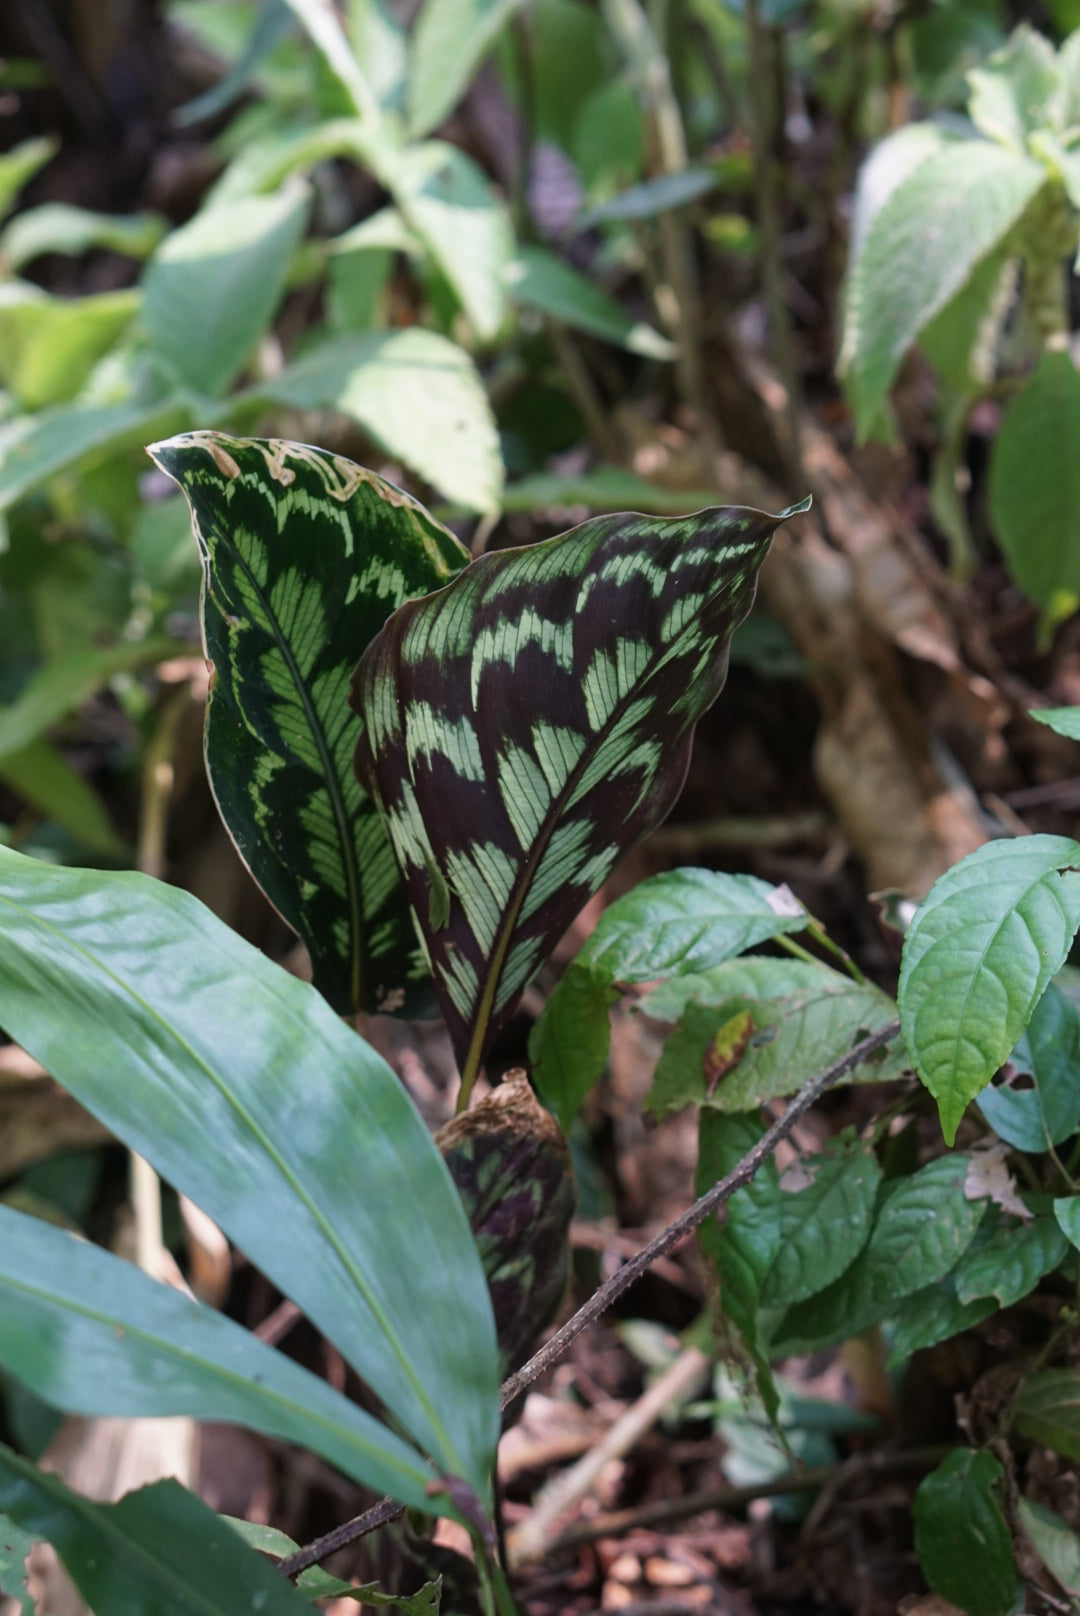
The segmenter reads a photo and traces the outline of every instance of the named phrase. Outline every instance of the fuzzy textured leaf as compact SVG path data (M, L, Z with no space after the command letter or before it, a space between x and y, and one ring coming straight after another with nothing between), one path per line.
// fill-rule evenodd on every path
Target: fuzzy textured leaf
M247 1546L224 1520L172 1479L129 1493L116 1504L99 1504L68 1489L58 1477L41 1471L0 1445L0 1509L27 1533L52 1543L77 1588L94 1609L115 1616L237 1616L238 1611L259 1611L264 1616L311 1616L308 1602L271 1564Z
M870 1235L881 1170L872 1151L856 1140L836 1141L826 1154L799 1159L800 1176L811 1175L809 1184L793 1193L780 1194L781 1241L762 1287L761 1299L764 1306L789 1306L817 1294L849 1268L864 1247Z
M537 1086L566 1128L606 1063L610 1040L609 1008L616 983L633 984L704 971L771 937L802 929L807 915L790 893L753 877L696 869L680 869L650 877L610 905L551 995L530 1037L530 1052Z
M1080 591L1080 465L1068 449L1080 433L1080 377L1069 353L1044 352L1034 371L1009 406L997 437L991 466L989 500L993 524L1016 582L1056 620L1073 610Z
M1046 179L1046 171L1038 161L989 142L950 141L921 161L901 180L875 215L849 275L842 363L859 433L864 436L873 426L902 360L923 329L969 279L977 264L996 247Z
M662 1051L646 1106L658 1117L689 1103L706 1104L723 1111L743 1111L796 1090L807 1078L847 1052L863 1036L895 1018L895 1008L886 994L872 984L860 984L824 965L797 960L751 957L727 962L706 973L670 980L646 998L641 1008L654 1019L679 1022ZM742 1058L710 1093L704 1064L708 1048L720 1027L743 1008L751 1010L756 1029ZM853 1081L886 1081L901 1075L909 1063L898 1040L854 1070Z
M201 609L205 652L214 672L206 719L206 763L219 811L242 857L270 901L305 942L312 960L315 985L340 1013L423 1006L427 975L390 847L376 809L351 768L356 726L347 706L349 680L360 651L403 600L443 586L469 559L461 544L411 497L349 460L300 444L193 432L152 446L150 455L185 491L204 568Z
M117 1136L201 1207L337 1346L442 1469L462 1476L484 1498L498 1425L496 1345L486 1285L461 1203L430 1136L392 1071L329 1007L313 987L278 969L189 895L142 876L58 869L0 848L0 1025Z
M898 994L904 1038L920 1078L938 1101L944 1138L951 1144L967 1103L982 1091L1014 1047L1049 982L1063 964L1080 921L1080 867L1080 845L1066 838L1037 835L1014 840L993 842L977 850L940 877L916 913L905 939Z
M945 1278L970 1245L986 1209L986 1201L968 1202L963 1193L968 1160L964 1156L941 1157L908 1177L892 1182L885 1187L869 1242L850 1268L826 1290L789 1309L775 1330L774 1348L784 1354L814 1349L857 1335L889 1314L899 1300Z
M759 567L780 517L725 507L679 521L633 516L602 517L532 548L487 554L436 595L401 606L362 655L351 698L365 725L356 753L360 779L380 804L425 942L440 1002L468 1082L497 1031L506 1024L524 988L582 905L671 808L686 775L694 726L722 687L729 636L751 607Z
M221 1314L192 1301L172 1287L154 1281L136 1267L37 1218L0 1206L0 1364L51 1406L84 1415L183 1415L246 1426L316 1452L358 1483L390 1492L422 1510L429 1504L424 1490L436 1474L405 1441L321 1380Z
M1003 1466L989 1450L956 1449L920 1484L914 1506L915 1544L922 1569L930 1588L972 1616L1007 1616L1016 1601L1016 1579L1010 1533L996 1489L1004 1479Z

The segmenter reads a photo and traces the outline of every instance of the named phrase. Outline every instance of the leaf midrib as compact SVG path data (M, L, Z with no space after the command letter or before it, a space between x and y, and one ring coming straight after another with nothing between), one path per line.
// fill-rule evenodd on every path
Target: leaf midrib
M55 924L0 893L0 904L5 904L33 927L40 926L52 934L62 945L80 955L177 1042L196 1067L200 1069L251 1134L301 1204L308 1212L363 1298L405 1374L446 1454L461 1471L465 1471L434 1404L389 1322L381 1304L331 1224L251 1114L182 1033L170 1023L131 986L80 943L67 936Z
M236 548L226 541L224 547L247 577L253 591L262 605L272 632L272 637L286 663L322 763L325 787L330 801L342 856L342 867L345 875L352 947L349 965L351 1006L355 1012L362 1007L362 993L370 964L363 922L362 882L349 829L349 822L332 758L320 717L282 629L261 586L247 563ZM213 553L207 540L208 554ZM294 764L300 766L293 753Z

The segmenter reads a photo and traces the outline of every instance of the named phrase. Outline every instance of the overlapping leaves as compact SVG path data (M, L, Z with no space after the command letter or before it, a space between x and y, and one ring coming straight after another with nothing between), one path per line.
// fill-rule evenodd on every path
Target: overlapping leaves
M192 432L154 446L151 454L187 495L204 566L202 613L206 653L215 670L205 725L207 767L220 811L239 851L270 900L309 947L316 984L338 1011L381 1009L418 999L426 974L385 833L351 766L356 727L347 706L348 681L359 653L401 601L443 585L468 559L458 541L409 496L349 460L299 444Z
M671 808L685 776L694 725L722 688L729 635L750 609L759 568L781 516L719 507L685 519L604 516L535 547L486 555L442 592L399 608L365 652L355 676L352 699L365 724L357 752L357 772L380 806L426 945L439 998L469 1087L485 1048L514 1011L519 994L583 903Z

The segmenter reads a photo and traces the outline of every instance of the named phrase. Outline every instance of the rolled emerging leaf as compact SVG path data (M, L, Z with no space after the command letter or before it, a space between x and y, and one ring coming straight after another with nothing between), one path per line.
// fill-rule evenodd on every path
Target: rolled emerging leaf
M350 763L355 740L346 700L349 677L360 651L402 600L441 587L467 562L467 551L418 502L377 475L344 458L303 444L194 431L151 446L149 453L186 495L205 571L201 608L206 655L214 670L204 737L207 769L222 819L256 882L309 949L315 984L339 1013L422 1007L430 992L405 899L376 810L359 786Z
M365 724L356 755L357 774L379 805L427 948L439 1001L453 1038L467 1094L484 1052L513 1012L522 991L574 917L626 853L652 831L676 801L688 767L693 727L723 686L730 635L751 608L758 572L776 527L785 517L739 508L716 508L676 520L628 514L600 517L549 541L483 556L438 594L399 607L364 653L353 680L352 702Z

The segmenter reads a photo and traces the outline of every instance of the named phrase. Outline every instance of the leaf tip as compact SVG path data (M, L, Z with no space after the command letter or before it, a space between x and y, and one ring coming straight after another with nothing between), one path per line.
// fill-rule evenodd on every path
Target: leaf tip
M813 501L813 494L807 494L804 499L782 511L777 518L778 523L795 516L808 513L812 507Z

